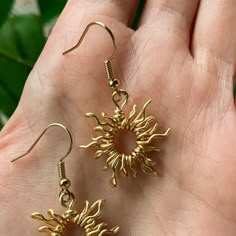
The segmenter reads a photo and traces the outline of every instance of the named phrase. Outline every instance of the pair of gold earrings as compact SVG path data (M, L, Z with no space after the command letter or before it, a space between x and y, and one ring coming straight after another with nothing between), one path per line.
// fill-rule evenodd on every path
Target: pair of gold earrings
M116 50L116 45L115 38L112 32L107 26L100 22L93 22L88 24L78 42L75 46L63 53L64 55L79 47L90 27L94 25L100 26L108 32L112 40L114 47L113 53L110 58L105 60L104 63L108 79L109 85L112 90L112 98L115 108L113 116L110 116L103 112L100 118L93 113L87 113L86 116L94 118L98 125L93 129L101 135L92 138L92 141L87 145L81 145L82 148L96 147L95 158L106 157L106 163L104 170L112 169L112 175L110 183L112 187L117 187L117 177L118 173L122 176L128 176L130 171L135 178L140 167L145 174L157 175L154 168L155 161L148 157L148 153L154 151L160 151L157 147L152 144L154 139L167 136L171 129L167 129L165 133L160 134L156 132L157 128L157 123L153 124L155 117L146 115L147 106L151 103L151 99L147 101L138 113L135 104L127 116L124 110L129 98L129 94L125 91L119 88L119 81L114 78L113 74L111 61ZM75 196L69 189L71 185L70 181L66 176L64 159L69 155L72 149L73 142L71 134L67 128L61 124L53 123L46 127L46 128L26 153L12 160L13 162L21 158L29 153L49 128L54 126L62 128L67 134L70 140L70 145L68 151L65 156L61 158L58 164L60 193L59 198L60 204L66 208L65 212L61 215L56 214L52 209L48 209L48 218L39 213L33 213L32 218L42 221L46 225L39 228L39 232L45 232L52 236L61 236L69 223L73 223L78 225L83 229L86 236L101 236L107 234L116 234L119 230L118 226L108 229L106 224L98 221L102 214L101 210L104 200L97 200L94 204L90 205L88 201L85 202L85 206L83 210L79 212L74 209ZM132 132L136 140L136 147L129 153L120 152L116 145L115 140L118 133L126 131Z

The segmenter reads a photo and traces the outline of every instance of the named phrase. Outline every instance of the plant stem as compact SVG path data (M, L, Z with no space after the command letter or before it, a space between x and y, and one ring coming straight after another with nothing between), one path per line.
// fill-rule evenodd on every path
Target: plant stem
M23 66L28 68L31 69L33 68L34 62L29 61L24 59L19 56L13 55L8 52L7 52L0 48L0 57L3 57L7 59L8 60L10 60L22 65Z

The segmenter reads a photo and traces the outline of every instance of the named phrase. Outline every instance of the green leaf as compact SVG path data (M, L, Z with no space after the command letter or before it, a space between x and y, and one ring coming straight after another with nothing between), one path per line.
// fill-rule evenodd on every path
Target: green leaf
M47 22L51 20L55 17L59 15L63 9L67 1L68 0L38 0L38 4L41 12L42 19L44 23Z
M39 16L31 15L24 15L20 16L15 16L8 19L0 30L0 112L5 114L6 116L10 117L18 103L25 81L32 67L39 55L44 45L46 40L43 34L42 24Z
M32 61L36 61L46 41L46 38L44 37L42 24L41 17L36 15L24 15L20 16L15 16L9 19L11 27L14 29L15 41L18 50L22 58Z
M12 112L14 111L17 104L17 102L14 97L10 96L13 94L11 94L12 92L8 90L8 89L2 81L0 79L0 131L4 125L5 122L4 122L3 118L7 119L7 118L11 116Z
M15 0L2 0L0 4L0 26L1 26L8 16L14 1Z
M10 117L10 116L14 110L16 105L17 105L16 101L10 97L8 92L5 88L5 87L2 86L2 84L1 82L0 89L0 96L1 100L7 101L8 102L1 103L1 106L0 113L3 113L5 116Z
M139 21L140 18L146 2L146 0L140 0L136 13L134 20L132 24L132 28L131 26L132 29L136 29L138 25Z

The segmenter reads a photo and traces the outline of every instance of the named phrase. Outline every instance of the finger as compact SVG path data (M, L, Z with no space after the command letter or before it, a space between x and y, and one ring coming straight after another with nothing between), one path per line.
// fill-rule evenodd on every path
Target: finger
M61 72L62 68L61 63L62 58L62 53L76 44L88 24L95 21L101 21L111 29L116 39L117 44L124 43L132 32L126 25L134 21L133 20L138 3L138 0L129 1L123 0L116 1L110 0L103 1L99 0L83 1L85 0L69 0L65 8L51 34L44 50L36 66L40 65L45 67L45 62L47 63L46 67L56 69ZM97 58L101 59L101 63L106 57L104 56L110 56L113 49L112 46L112 42L105 30L101 30L101 27L92 27L85 39L79 51L80 58L78 59L85 63L86 60L84 55L91 57L88 65L97 64ZM56 68L54 67L60 64L60 68ZM105 55L97 55L102 52ZM71 60L69 64L74 65ZM80 64L78 60L76 64ZM67 55L67 57L71 55ZM103 66L101 66L102 70Z
M138 4L138 0L128 1L124 0L116 1L108 0L104 1L98 0L87 1L79 0L69 0L57 23L52 32L47 43L43 54L45 53L53 58L56 54L61 55L62 51L67 49L77 42L83 31L89 23L96 21L101 21L111 29L116 38L120 31L122 27L125 29L132 23ZM98 34L95 32L91 41L90 45L99 45L102 51L104 50L104 46L108 45L109 41L103 38L104 34ZM99 40L100 35L102 35L102 39ZM109 47L107 51L112 51Z
M70 10L71 11L76 11L78 16L83 16L83 18L89 18L99 16L103 16L114 19L125 24L125 25L129 25L132 24L139 1L138 0L134 0L130 1L122 0L117 1L109 0L104 1L98 0L87 1L81 0L69 0L67 6ZM79 24L78 20L76 23Z
M231 68L231 70L235 70L234 65L236 57L236 7L235 0L216 0L212 1L206 0L202 0L200 6L199 11L197 16L192 47L193 54L197 61L209 66L209 62L214 60L214 64Z
M170 33L178 36L178 38L182 39L186 42L189 42L191 34L191 31L200 0L147 0L140 23L140 26L146 25L162 33ZM168 37L171 39L176 40L176 38ZM187 47L190 45L186 43Z

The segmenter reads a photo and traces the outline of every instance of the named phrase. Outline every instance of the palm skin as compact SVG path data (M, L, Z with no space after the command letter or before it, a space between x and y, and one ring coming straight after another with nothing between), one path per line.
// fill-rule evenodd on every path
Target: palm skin
M71 131L74 141L73 151L66 161L67 176L73 181L71 189L77 198L76 208L82 208L85 198L91 202L105 197L104 219L111 226L118 224L121 228L119 235L131 236L170 235L232 236L236 234L236 165L235 152L236 115L232 91L235 60L235 46L228 44L226 60L211 49L203 51L196 46L198 42L202 42L204 37L199 39L191 38L191 49L189 51L190 39L177 28L172 32L172 21L165 18L162 22L168 26L162 27L157 19L156 27L145 22L147 17L144 16L137 31L129 29L123 20L128 18L138 4L134 1L124 8L130 11L121 14L109 0L107 6L111 6L112 18L104 4L97 1L87 2L70 0L54 30L43 52L28 79L19 105L13 116L0 134L0 163L1 167L0 178L0 203L1 207L0 228L1 235L41 235L36 230L41 224L30 219L31 213L36 211L46 215L47 208L53 208L58 214L63 212L58 200L59 187L56 164L65 151L68 145L65 135L60 130L52 129L28 156L14 163L9 161L24 152L49 123L58 122L65 124ZM113 65L116 77L120 80L122 88L129 92L130 97L128 111L135 102L140 108L150 97L153 101L147 113L155 116L161 131L170 126L172 134L157 146L163 151L158 156L159 177L150 177L139 173L137 178L119 178L117 188L113 189L107 184L111 173L102 171L104 160L94 161L93 151L81 150L79 145L88 143L93 135L92 127L96 124L83 115L87 112L93 112L97 114L104 112L112 114L114 107L111 101L111 94L103 66L103 60L109 56L112 49L112 43L104 30L93 27L80 47L70 54L62 56L62 52L74 45L85 27L92 21L100 21L108 25L115 35L118 47L117 53L113 61ZM74 228L65 235L78 235L79 229ZM228 0L223 3L236 12ZM160 2L171 5L172 9L171 1L157 1L156 5ZM232 32L229 26L225 30L224 34ZM180 0L180 4L189 4L184 0ZM199 16L203 7L198 7ZM146 14L150 10L147 3Z

